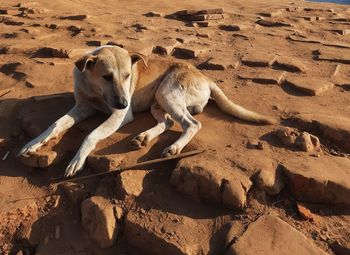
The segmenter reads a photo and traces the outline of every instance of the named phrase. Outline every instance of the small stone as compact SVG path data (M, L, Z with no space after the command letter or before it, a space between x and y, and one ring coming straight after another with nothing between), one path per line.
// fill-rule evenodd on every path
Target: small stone
M322 94L328 90L332 89L334 86L334 84L328 81L321 78L312 77L294 76L295 77L291 76L286 78L285 82L292 87L300 91L301 92L311 96L317 96Z
M63 20L84 20L88 18L88 15L72 15L70 16L60 16L59 18Z
M88 156L87 161L88 165L95 171L93 172L105 172L116 169L122 164L123 159L121 156L115 155L97 155L93 154Z
M267 164L259 170L257 175L256 176L255 181L260 189L265 191L269 194L273 196L279 194L281 190L285 187L285 182L284 178L283 173L279 167L275 167L272 162Z
M162 40L160 44L156 45L156 46L154 50L155 52L167 55L171 55L175 48L176 47L180 45L180 42L174 39L165 39L167 40Z
M273 54L267 54L257 49L256 50L248 52L242 59L242 63L248 66L257 67L266 67L271 65L276 60L276 56Z
M247 148L252 149L258 149L260 150L264 149L264 143L262 141L256 140L249 140L247 143Z
M85 29L79 26L73 25L71 26L70 26L67 28L69 31L77 33L82 31Z
M255 22L258 24L262 26L271 27L281 27L285 26L289 27L292 25L288 23L275 20L259 19Z
M152 11L149 12L144 15L147 17L162 17L165 15L163 13Z
M179 38L175 39L182 43L189 43L198 41L198 39L194 36L180 36L182 37L177 37Z
M49 150L51 151L38 151L28 157L29 156L20 156L20 159L23 164L33 167L46 168L60 161L62 155L58 154L57 152L53 151Z
M124 199L127 197L137 197L142 193L143 189L143 185L144 179L148 172L144 170L128 170L130 171L125 171L120 173L116 178L116 183L118 195L120 198Z
M263 11L258 13L258 15L265 17L271 17L280 16L283 12L283 10L281 9L277 10L269 11Z
M314 221L315 217L315 215L308 209L300 203L297 203L297 208L300 215L303 219L307 220Z
M238 74L238 79L250 80L256 83L267 84L279 84L283 81L285 74L286 73L278 71L267 69L260 69L262 70L257 70L253 72L249 73L242 73Z
M178 54L184 56L188 58L196 58L200 55L205 53L209 51L209 49L205 48L201 48L193 47L187 46L189 47L176 47L176 54Z
M295 143L302 151L309 152L319 151L321 150L320 146L320 142L318 138L318 137L315 136L306 132L304 132L299 136L298 136Z
M282 127L284 128L277 129L274 133L285 146L290 147L294 146L297 138L300 134L298 131L288 127Z
M221 25L220 24L219 29L226 31L239 31L241 30L240 26L236 25Z
M196 36L199 37L206 38L210 38L210 33L197 33Z
M239 65L239 61L234 61L233 56L231 59L226 57L222 57L218 58L216 57L214 57L210 59L203 63L198 66L200 69L213 70L225 70L228 68L237 68Z
M272 65L274 68L279 69L285 70L291 72L305 72L306 69L304 65L301 61L291 57L279 56L278 56Z
M222 24L222 22L215 20L217 21L213 21L211 20L209 21L195 21L191 22L191 25L194 27L212 27L217 26L221 24Z
M340 35L344 35L342 36L350 34L350 30L348 29L335 29L331 30L331 31Z
M114 215L114 206L106 199L102 197L98 196L94 196L83 201L81 206L82 220L82 224L89 237L94 241L102 248L106 248L111 247L114 243L116 239L118 230L116 219Z

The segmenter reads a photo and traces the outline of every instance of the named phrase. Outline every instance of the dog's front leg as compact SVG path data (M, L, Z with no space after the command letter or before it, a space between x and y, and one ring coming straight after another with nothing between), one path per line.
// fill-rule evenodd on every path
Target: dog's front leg
M70 177L74 175L83 169L84 164L87 157L90 153L95 147L98 142L106 138L112 134L124 125L132 121L133 117L130 107L122 110L117 110L103 123L85 138L79 150L71 161L66 169L65 173L65 177Z
M55 122L46 130L39 136L28 143L22 148L18 154L24 156L29 155L35 153L39 149L52 138L56 137L71 127L75 124L81 121L94 114L95 110L89 106L77 103L70 111Z

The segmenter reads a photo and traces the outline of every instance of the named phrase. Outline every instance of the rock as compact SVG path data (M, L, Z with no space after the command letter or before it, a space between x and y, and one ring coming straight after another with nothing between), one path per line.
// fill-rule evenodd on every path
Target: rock
M294 146L295 143L297 138L300 134L297 130L287 127L282 127L273 132L280 140L284 145L290 147L290 146Z
M164 39L166 40L162 40L160 44L156 45L155 49L153 50L157 53L168 55L171 55L175 48L176 47L180 45L180 42L174 39Z
M190 15L186 16L185 20L192 21L198 21L215 20L219 20L224 18L224 15L222 14L199 14L197 15Z
M256 149L263 150L265 146L263 141L255 140L248 140L247 144L247 148L250 149Z
M163 13L152 11L149 12L144 15L147 17L162 17L165 15Z
M122 165L123 159L121 156L117 155L100 155L92 154L88 156L87 161L88 165L95 171L93 172L105 172L116 169Z
M297 209L301 217L306 220L314 221L315 217L315 216L311 211L301 204L299 203L297 203Z
M340 243L337 241L330 243L330 246L333 252L337 255L346 255L350 254L350 244L346 245L344 245Z
M264 84L280 84L284 78L285 73L283 72L267 69L262 69L260 70L256 70L250 73L242 73L238 74L238 78L240 79L251 80L254 82Z
M236 25L221 25L220 24L219 29L226 31L239 31L241 30L240 26Z
M118 230L117 223L114 213L115 209L113 208L116 207L103 197L95 196L83 201L81 206L82 220L82 225L90 238L98 244L102 248L106 248L111 247L114 243L116 239Z
M283 56L284 57L278 56L271 66L276 69L280 69L285 70L291 72L305 72L306 70L305 66L304 65L301 61L291 57L287 57Z
M328 90L332 89L334 86L334 84L328 81L321 78L312 77L294 76L288 76L285 81L288 85L305 94L312 96L317 96L322 94Z
M277 21L279 20L268 19L270 20L266 19L259 19L255 22L258 24L262 26L269 27L282 27L286 26L289 27L292 25L290 24L285 22Z
M350 34L350 30L348 29L332 29L334 30L330 30L333 32L340 35L344 35L342 36Z
M276 56L273 54L268 54L264 53L264 51L256 49L256 50L248 52L241 60L243 64L248 66L255 67L266 67L270 66L274 61L275 63Z
M219 17L221 15L222 17L220 18L223 18L222 13L223 15L223 9L221 8L217 8L213 9L195 10L185 10L179 11L173 14L172 16L176 17L177 19L184 20L191 20L196 19L193 17L200 16L206 16L210 15L212 16L214 15Z
M314 59L341 63L346 64L350 64L350 51L343 51L326 49L322 49L315 52Z
M82 14L84 15L77 15L63 16L58 17L63 20L84 20L88 18L88 15Z
M215 20L216 21L210 20L208 21L195 21L191 22L191 25L194 27L212 27L217 26L221 24L222 24L222 22Z
M176 54L178 54L182 56L184 56L188 58L196 58L200 55L205 53L209 51L209 49L205 48L200 48L188 46L186 47L177 47L175 48L176 52Z
M32 57L49 58L74 58L74 57L86 54L88 51L88 49L68 49L49 47L44 47L37 49L32 55Z
M206 38L210 38L210 36L211 34L207 32L208 33L196 33L196 36L199 37Z
M152 251L152 254L157 255L161 255L165 254L170 255L180 255L185 254L189 255L208 254L209 250L209 241L210 237L208 234L209 231L202 224L191 218L153 209L146 212L142 211L138 212L130 210L125 219L125 235L128 243L146 252Z
M70 182L66 182L58 186L62 189L62 190L65 195L68 199L73 205L81 204L82 201L89 195L89 191L88 190L84 185L85 184L81 184Z
M320 142L317 136L315 136L306 132L303 132L302 134L298 136L295 142L296 146L301 150L307 152L319 151L321 150L320 146Z
M350 151L350 119L348 118L318 114L298 114L298 115L291 117L290 120L300 127L311 132L317 132L321 134L325 138L331 141L341 147L349 153Z
M268 194L272 195L276 195L280 193L280 192L285 186L285 182L284 178L283 173L280 168L275 168L277 167L272 164L267 164L266 167L260 169L257 175L256 176L255 181L260 189L265 190Z
M278 255L282 254L287 255L301 254L316 255L326 255L326 253L315 245L312 240L310 240L290 225L279 218L271 215L263 215L256 221L250 224L244 234L238 238L238 241L231 246L227 254L228 255L242 255L261 254Z
M182 43L186 43L195 42L199 40L194 36L180 36L182 37L177 37L179 38L175 39Z
M130 170L122 172L116 177L116 181L118 196L123 200L127 197L136 197L140 195L143 190L143 183L144 179L148 172L144 170Z
M53 165L58 162L59 162L63 155L51 150L40 150L29 156L20 156L20 159L22 163L28 166L33 167L47 168L49 166Z
M251 182L248 177L241 173L238 168L232 167L228 164L220 161L213 155L207 155L207 157L201 155L197 157L181 159L173 171L171 178L171 184L186 196L194 200L200 200L204 202L208 201L217 204L227 207L238 209L242 209L245 205L246 201L246 195L251 185Z
M280 9L279 10L265 11L259 12L258 15L265 17L270 17L281 16L279 15L283 14L284 10Z
M239 65L239 61L235 61L233 57L231 58L224 57L216 58L218 57L213 57L198 66L200 69L213 70L225 70L228 68L237 68Z
M346 158L326 156L318 157L306 157L289 156L282 165L283 165L283 170L288 180L288 185L290 190L297 200L307 202L333 204L350 204L349 195L350 197L350 160Z
M72 25L66 28L68 29L68 30L72 32L78 33L84 30L84 28L80 26Z
M100 46L109 44L107 45L115 45L117 44L112 44L113 42L105 40L89 40L85 43L89 46L99 47ZM121 47L118 45L117 45L117 46Z

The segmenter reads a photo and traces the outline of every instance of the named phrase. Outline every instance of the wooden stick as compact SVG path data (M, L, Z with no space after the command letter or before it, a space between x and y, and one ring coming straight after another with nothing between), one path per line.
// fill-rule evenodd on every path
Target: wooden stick
M121 166L111 171L98 173L85 176L73 178L55 182L55 180L53 184L57 185L60 184L67 182L74 181L79 181L87 179L93 177L110 174L116 172L124 172L122 171L143 167L143 166L152 164L159 163L171 160L176 159L182 158L199 154L204 152L206 150L194 150L176 155L173 155L168 157L160 158L155 159L142 162L127 166Z

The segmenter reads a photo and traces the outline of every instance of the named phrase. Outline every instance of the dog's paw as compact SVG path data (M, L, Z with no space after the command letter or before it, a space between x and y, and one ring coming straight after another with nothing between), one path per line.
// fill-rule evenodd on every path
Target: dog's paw
M33 154L39 149L42 147L43 143L39 141L33 140L32 141L28 143L19 151L18 156L22 156L27 157Z
M162 155L164 157L168 157L174 155L180 154L181 152L181 148L178 146L176 145L172 145L163 150Z
M71 161L67 167L65 173L65 178L71 177L82 170L83 170L84 165L85 161L85 159L78 155L76 155Z
M142 133L132 139L131 144L130 142L131 147L136 148L134 149L139 149L143 147L148 145L149 141L149 135L147 134Z

